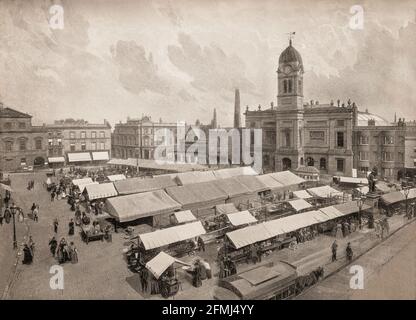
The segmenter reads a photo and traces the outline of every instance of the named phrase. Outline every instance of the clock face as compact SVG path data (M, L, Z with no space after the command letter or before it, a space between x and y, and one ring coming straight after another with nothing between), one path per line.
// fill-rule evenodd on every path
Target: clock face
M290 66L286 66L284 69L284 73L289 74L292 70Z

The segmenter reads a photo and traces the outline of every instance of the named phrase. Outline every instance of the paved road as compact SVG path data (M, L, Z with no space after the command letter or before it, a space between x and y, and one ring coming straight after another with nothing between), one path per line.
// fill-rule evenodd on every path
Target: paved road
M358 265L363 267L364 273L364 289L350 289L349 283L352 276L349 272L349 266L342 269L337 273L329 277L313 288L297 298L299 299L405 299L416 300L416 223L414 220L411 224L403 228L379 245L353 262L352 265Z

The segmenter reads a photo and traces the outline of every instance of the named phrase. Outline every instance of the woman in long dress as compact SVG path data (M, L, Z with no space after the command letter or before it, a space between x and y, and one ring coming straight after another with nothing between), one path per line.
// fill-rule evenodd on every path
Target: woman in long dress
M71 256L70 254L71 263L74 264L78 263L78 251L74 244L74 242L71 242L70 245L72 249L71 250Z

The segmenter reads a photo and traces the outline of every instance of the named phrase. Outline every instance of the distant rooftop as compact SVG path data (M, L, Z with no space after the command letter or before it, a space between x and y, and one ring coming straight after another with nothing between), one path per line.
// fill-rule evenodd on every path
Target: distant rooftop
M68 118L70 119L55 120L53 124L48 124L45 126L53 128L70 127L107 127L111 128L111 125L105 120L101 123L90 123L87 121L83 119L76 119Z
M0 118L31 118L33 117L26 113L23 113L14 109L7 107L4 106L2 102L0 102Z
M368 111L364 112L359 111L358 116L358 126L368 126L368 121L370 120L374 120L375 122L375 126L390 126L392 125L390 122L383 118L377 115L367 112Z

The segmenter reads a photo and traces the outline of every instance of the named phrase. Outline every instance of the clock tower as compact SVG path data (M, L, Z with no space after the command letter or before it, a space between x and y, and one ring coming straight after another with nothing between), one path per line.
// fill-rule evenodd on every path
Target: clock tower
M290 39L289 45L281 54L279 58L279 65L277 71L277 99L276 122L276 143L275 168L279 171L295 169L304 164L303 139L304 126L303 91L303 74L304 72L302 59L298 51L292 45L292 39Z

